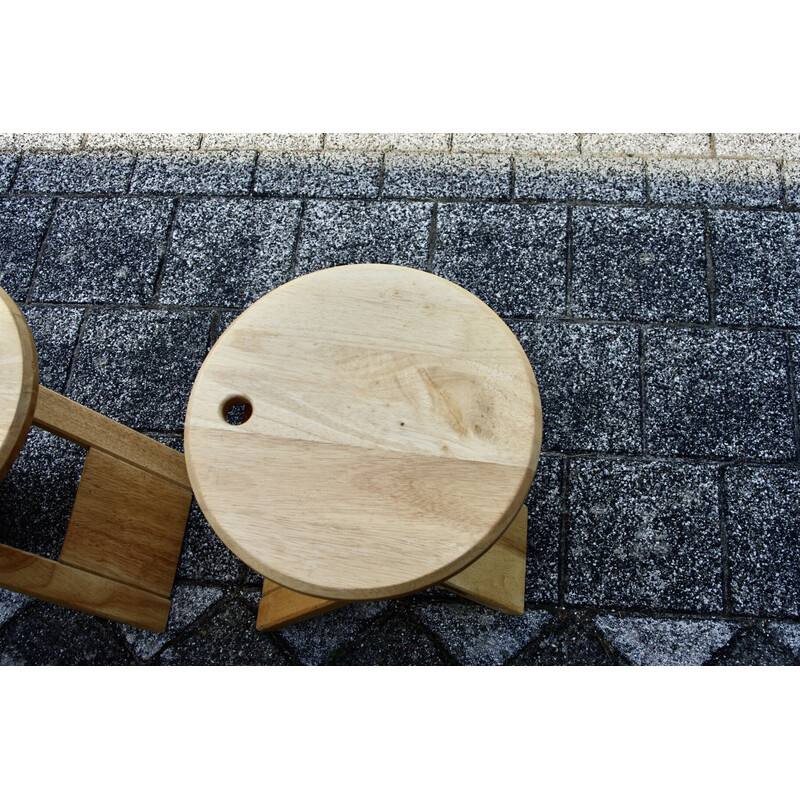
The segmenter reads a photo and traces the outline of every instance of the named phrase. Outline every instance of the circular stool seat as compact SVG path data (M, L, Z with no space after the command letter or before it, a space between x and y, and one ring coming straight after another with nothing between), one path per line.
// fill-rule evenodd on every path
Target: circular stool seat
M38 362L35 344L32 335L22 314L6 292L0 289L0 481L4 478L13 464L25 441L33 420L38 388Z
M426 272L393 265L359 264L316 271L284 284L250 306L223 333L206 358L195 380L186 413L185 448L188 473L198 504L218 536L242 560L266 578L290 589L320 598L362 600L399 596L439 582L470 565L500 537L520 508L532 482L541 446L541 407L535 378L527 357L512 332L488 306L457 285ZM227 412L234 403L245 405L244 422L231 425Z

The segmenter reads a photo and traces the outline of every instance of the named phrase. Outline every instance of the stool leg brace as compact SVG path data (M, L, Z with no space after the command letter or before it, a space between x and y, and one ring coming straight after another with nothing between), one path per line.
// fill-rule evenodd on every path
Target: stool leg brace
M519 511L497 542L469 566L444 581L440 585L460 595L497 610L518 615L524 613L524 599L528 508L523 504ZM346 605L349 601L329 600L308 596L283 587L265 578L263 585L256 626L259 631L271 631L299 622Z
M183 455L175 450L39 385L33 422L36 426L89 449L58 562L0 543L0 586L84 612L158 632L165 630L170 609L170 598L192 496Z

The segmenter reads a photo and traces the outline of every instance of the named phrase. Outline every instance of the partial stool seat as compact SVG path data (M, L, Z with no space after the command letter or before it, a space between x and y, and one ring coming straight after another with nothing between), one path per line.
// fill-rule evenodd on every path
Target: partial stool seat
M523 503L534 477L541 444L541 409L536 381L528 359L512 332L489 307L461 287L430 273L393 265L360 263L306 274L268 293L241 314L219 338L200 369L191 392L185 423L186 464L195 497L214 531L236 555L266 578L256 627L268 631L349 602L397 597L438 583L484 604L513 613L523 612L527 513Z
M0 543L0 586L64 606L154 631L164 631L170 610L170 598L191 501L191 490L182 454L42 386L38 383L38 360L34 341L25 319L13 300L0 288L0 481L5 477L20 452L32 424L82 446L88 450L71 517L58 562Z

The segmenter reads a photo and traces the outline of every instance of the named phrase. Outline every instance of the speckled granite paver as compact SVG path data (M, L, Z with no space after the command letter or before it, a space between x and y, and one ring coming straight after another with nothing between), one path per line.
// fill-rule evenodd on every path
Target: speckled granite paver
M353 605L268 635L254 630L260 577L224 546L193 503L179 563L168 630L155 635L0 590L0 664L317 665L797 665L800 661L800 427L797 393L800 382L800 134L437 134L300 134L0 134L0 284L20 304L37 342L42 382L180 450L186 402L197 370L212 343L250 302L297 275L342 263L389 262L434 272L460 284L486 301L516 333L535 370L543 405L543 453L529 497L525 616L504 616L437 588L397 600ZM57 558L84 458L83 449L35 429L0 490L0 541Z

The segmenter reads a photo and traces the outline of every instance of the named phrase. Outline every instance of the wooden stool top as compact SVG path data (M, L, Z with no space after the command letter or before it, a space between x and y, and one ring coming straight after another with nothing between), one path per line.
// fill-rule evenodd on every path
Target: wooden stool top
M38 386L38 360L34 341L24 317L14 302L4 290L0 289L0 481L7 474L24 443L31 425L35 409Z
M336 599L377 599L409 593L441 581L470 564L498 539L524 501L537 465L541 442L541 409L537 385L527 357L511 331L490 308L461 287L426 272L392 265L360 264L322 270L297 278L262 297L234 321L210 351L196 378L187 409L185 433L187 468L197 501L218 536L240 558L268 579L305 594ZM253 410L243 425L228 424L225 414L231 403L243 401Z

